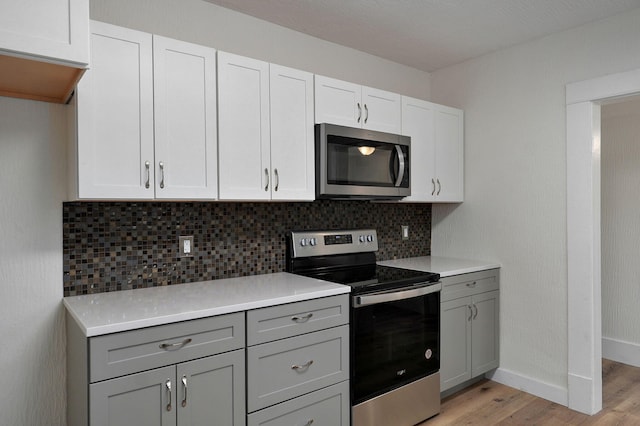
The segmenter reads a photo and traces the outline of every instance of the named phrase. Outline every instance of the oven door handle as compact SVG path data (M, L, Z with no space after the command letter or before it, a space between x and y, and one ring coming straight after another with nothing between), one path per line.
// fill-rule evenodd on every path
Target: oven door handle
M388 292L377 293L368 295L356 296L353 297L353 304L354 308L357 308L369 305L402 300L421 296L441 291L442 287L441 282L416 288L405 288Z

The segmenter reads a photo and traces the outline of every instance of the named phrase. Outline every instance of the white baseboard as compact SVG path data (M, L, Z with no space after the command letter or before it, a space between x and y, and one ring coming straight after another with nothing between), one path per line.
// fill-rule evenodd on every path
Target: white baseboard
M603 337L602 340L602 356L604 358L636 367L640 367L640 344Z
M557 403L564 406L568 406L568 390L564 388L546 383L508 370L502 368L498 368L492 372L486 374L486 377L497 382L523 391L544 399Z

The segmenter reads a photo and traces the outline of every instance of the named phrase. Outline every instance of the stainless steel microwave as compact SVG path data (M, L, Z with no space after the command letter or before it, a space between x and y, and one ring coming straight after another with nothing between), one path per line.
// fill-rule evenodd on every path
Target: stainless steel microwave
M410 195L410 137L387 133L322 123L315 125L316 187L316 198L333 199L397 199Z

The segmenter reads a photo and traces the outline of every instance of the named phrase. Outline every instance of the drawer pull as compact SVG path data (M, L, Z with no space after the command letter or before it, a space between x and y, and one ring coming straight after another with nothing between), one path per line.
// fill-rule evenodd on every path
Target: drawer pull
M290 319L293 321L299 323L303 323L308 321L313 315L313 313L309 313L305 315L300 317L296 316L294 316Z
M298 371L306 370L307 369L313 364L313 360L309 360L308 362L302 365L292 365L291 369Z
M476 286L476 281L471 282L466 284L467 287L471 287L472 288Z
M192 340L191 338L187 338L181 342L174 343L168 344L170 343L163 343L159 345L159 348L167 351L180 349L190 343Z
M304 426L309 426L314 423L314 420L313 419L309 419L305 424Z

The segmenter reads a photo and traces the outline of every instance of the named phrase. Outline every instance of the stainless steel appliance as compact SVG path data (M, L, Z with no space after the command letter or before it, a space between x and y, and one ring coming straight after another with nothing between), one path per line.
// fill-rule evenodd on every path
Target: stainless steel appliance
M334 125L324 123L315 125L316 159L316 198L347 199L351 198L370 199L395 199L410 195L410 138L406 136Z
M407 426L414 425L440 412L440 287L439 274L380 266L376 264L375 253L378 249L377 233L374 229L334 231L293 232L287 233L287 271L351 286L351 377L352 425L357 426Z

